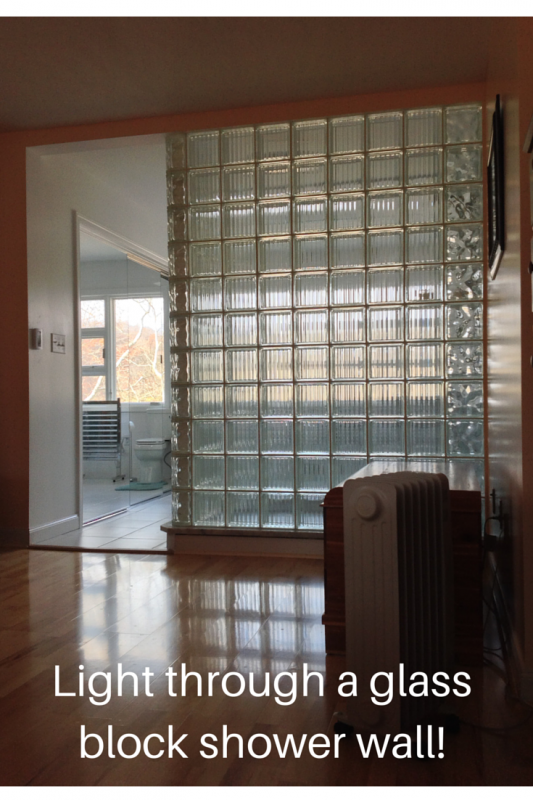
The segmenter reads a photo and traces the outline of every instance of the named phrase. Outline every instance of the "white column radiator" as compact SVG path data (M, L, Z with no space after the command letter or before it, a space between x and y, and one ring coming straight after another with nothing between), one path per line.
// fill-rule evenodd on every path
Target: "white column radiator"
M347 722L359 730L393 734L410 729L442 701L430 693L429 697L400 696L398 677L402 663L407 691L412 673L419 671L428 674L430 690L434 673L440 671L453 674L453 587L448 478L443 475L409 472L398 472L345 481L343 490L346 599L346 642L347 670L356 674L358 683L358 697L348 699ZM378 672L394 673L394 696L389 705L378 705L371 701L370 680ZM382 692L387 683L381 677L375 685Z

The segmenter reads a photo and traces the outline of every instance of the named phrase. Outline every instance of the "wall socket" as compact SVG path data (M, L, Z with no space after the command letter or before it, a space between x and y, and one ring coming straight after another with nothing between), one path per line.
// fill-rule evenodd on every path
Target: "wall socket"
M51 336L51 351L55 353L66 354L66 339L65 335L52 333Z

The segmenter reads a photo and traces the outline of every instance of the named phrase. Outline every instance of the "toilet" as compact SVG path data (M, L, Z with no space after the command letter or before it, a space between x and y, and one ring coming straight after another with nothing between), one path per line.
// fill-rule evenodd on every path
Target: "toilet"
M134 451L139 463L138 483L157 483L163 481L163 461L166 454L170 452L170 437L165 438L165 424L169 416L162 408L150 408L146 410L149 436L145 438L138 439L135 444Z

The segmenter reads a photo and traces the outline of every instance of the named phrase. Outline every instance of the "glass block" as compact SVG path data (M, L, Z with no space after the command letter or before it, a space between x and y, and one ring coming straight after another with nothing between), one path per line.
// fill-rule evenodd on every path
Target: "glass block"
M188 178L189 204L208 203L220 202L220 171L217 167L212 169L194 170L189 171Z
M323 530L323 514L321 504L324 498L324 494L298 493L296 497L296 522L298 530Z
M183 169L186 165L186 135L182 133L167 134L166 141L166 157L167 169Z
M258 368L257 349L236 349L226 351L226 382L235 383L253 382L258 380Z
M211 311L222 310L222 281L218 278L203 278L190 281L191 299L192 312Z
M204 383L221 382L223 379L223 363L222 350L196 350L191 353L192 367L192 379L194 383Z
M481 141L482 137L482 106L478 104L473 105L455 106L445 108L445 127L446 143L453 144L467 142Z
M407 417L444 417L444 394L442 382L429 382L425 383L413 382L407 383Z
M368 339L373 342L380 341L391 341L398 340L403 338L403 307L373 307L368 310Z
M254 160L255 151L254 142L254 127L248 127L246 128L232 128L221 132L221 143L222 163L226 164L250 162Z
M226 452L234 454L249 454L258 453L259 448L258 427L258 423L254 420L230 420L226 422Z
M344 234L332 234L330 238L330 259L332 268L353 268L365 266L365 233Z
M293 417L293 384L265 384L260 387L261 407L261 417Z
M351 308L349 309L335 309L331 311L330 320L330 334L331 342L339 343L364 341L365 333L365 314L363 308Z
M304 270L327 269L328 265L328 241L327 236L318 236L300 236L294 237L293 247L294 251L294 270Z
M482 223L473 223L475 224L446 226L446 261L454 261L479 260L483 257L483 227Z
M377 269L369 271L367 282L367 303L372 304L397 303L403 302L403 294L404 272L403 268L389 268L387 269Z
M329 376L328 363L329 347L300 347L295 349L295 374L296 380L328 380Z
M366 420L340 420L336 419L331 421L331 443L332 453L336 455L366 455L367 447L366 424Z
M447 417L483 417L483 385L481 381L465 383L457 381L447 383Z
M225 387L225 416L229 418L233 417L256 418L258 415L258 393L257 386L253 385L235 385Z
M428 148L419 150L407 150L405 154L405 182L407 186L430 185L442 183L442 167L443 153L442 148Z
M259 277L259 307L263 309L276 308L290 308L292 305L292 277L289 275L273 275Z
M403 224L403 192L388 191L388 192L370 193L367 197L367 226L373 228L399 227Z
M190 379L190 362L189 364L190 355L188 351L180 351L171 353L171 383L188 383Z
M312 384L297 384L295 388L296 390L296 416L301 417L325 417L329 416L329 384L314 383Z
M404 349L403 345L372 345L368 347L369 361L369 378L373 379L380 378L400 379L404 377Z
M481 338L483 334L483 307L481 303L463 303L450 305L446 306L446 337L449 339L474 339Z
M336 457L332 457L332 487L338 486L367 465L367 458Z
M187 162L189 168L195 168L211 166L217 166L219 163L219 131L215 130L213 131L193 132L187 133Z
M372 455L405 455L405 424L403 420L370 420L368 424L369 432L369 453Z
M226 481L227 489L232 490L259 490L259 458L256 456L235 456L231 455L226 457Z
M259 528L259 493L245 492L229 492L226 499L227 513L227 526L233 528Z
M443 374L443 346L440 344L415 344L407 346L407 379L441 378Z
M291 192L291 169L290 162L268 162L257 165L257 194L258 198L263 199L286 197L290 196Z
M187 276L189 273L189 259L188 246L183 242L169 242L168 248L169 256L169 272L170 276L179 278Z
M396 383L370 383L368 387L368 405L370 417L393 417L404 416L404 382Z
M286 491L294 491L294 458L291 456L263 456L261 459L261 487L263 490Z
M225 493L214 491L193 492L193 526L218 527L223 527L225 524Z
M332 231L353 230L364 227L365 216L364 195L360 194L340 194L330 198L330 228Z
M447 454L450 456L482 456L484 452L484 441L483 420L457 420L457 421L447 421Z
M425 226L423 227L415 227L406 229L406 263L423 263L442 262L443 229L439 226Z
M292 363L293 353L292 348L262 348L260 351L260 381L279 381L292 380L293 376L293 367Z
M181 386L171 388L171 416L175 418L178 417L190 417L191 411L191 391L189 387ZM196 387L200 389L205 387ZM218 389L219 387L212 387Z
M327 149L327 120L308 120L310 121L294 122L292 126L293 144L293 158L312 156L326 155Z
M172 347L177 347L186 348L190 346L189 327L189 317L182 315L178 316L170 316L169 323L170 345Z
M390 112L386 113L372 114L367 115L367 150L380 150L401 148L403 144L403 114L400 112Z
M482 181L482 149L481 145L470 145L468 146L459 146L446 148L446 183L452 183L475 181Z
M316 159L306 159L294 161L292 167L293 195L318 195L327 193L327 158L318 158Z
M247 238L255 235L255 205L252 201L248 203L229 203L223 205L223 234L225 238Z
M261 525L263 528L280 529L289 529L294 528L295 521L294 516L294 495L287 493L263 492L261 496Z
M482 220L483 214L483 184L471 184L455 185L446 187L446 221L451 222L465 222L478 220Z
M409 266L406 270L406 302L426 301L435 301L442 300L443 292L443 270L442 266L436 265L429 265L427 266Z
M261 345L267 345L292 344L292 313L289 311L277 311L261 313L259 323L259 340Z
M403 230L378 230L369 232L367 238L368 266L383 266L403 263L403 239L404 235Z
M406 193L406 225L412 225L429 224L442 222L442 207L443 205L441 188L425 188L421 189L408 189Z
M222 257L221 246L219 242L201 242L203 243L191 244L189 249L190 267L190 273L193 277L216 275L220 275L222 271Z
M225 241L223 244L224 268L224 273L227 275L245 273L256 273L256 244L254 240L241 241Z
M172 456L171 460L172 466L172 484L173 488L190 488L192 483L191 474L191 458L188 456ZM218 456L214 458L219 458Z
M346 271L338 271L331 274L330 279L330 305L352 305L364 303L365 295L365 272L362 270L348 270Z
M184 421L173 421L171 428L171 443L172 451L178 453L188 453L191 449L191 423Z
M418 340L439 339L443 339L443 310L441 305L420 305L416 306L408 306L406 312L406 338L409 340Z
M296 198L293 204L293 225L295 233L318 232L327 231L327 199L324 197Z
M378 153L367 156L366 161L366 183L367 189L378 189L393 188L401 186L403 182L403 158L402 153Z
M329 454L330 445L329 436L329 420L299 420L295 422L296 446L296 452L300 454Z
M278 200L260 201L257 205L257 222L259 235L272 236L288 234L291 232L290 225L290 201Z
M329 120L329 136L330 154L339 154L356 152L360 152L364 150L364 115L354 116L334 118Z
M329 191L333 193L340 192L345 192L360 191L364 189L364 155L357 156L340 156L331 158L329 162Z
M189 235L187 209L184 207L173 206L168 208L167 213L167 229L169 241L175 240L182 241L186 241ZM217 236L198 236L194 238L217 238ZM212 207L201 207L204 209Z
M192 417L197 418L208 417L215 418L224 416L224 403L223 386L195 386L191 387L192 405Z
M267 238L259 240L259 255L258 264L260 272L277 272L290 271L292 267L292 244L291 237L277 237L275 238Z
M227 347L252 346L257 344L257 318L255 313L232 313L225 316L225 343Z
M328 302L328 274L319 272L308 274L297 274L294 279L294 304L299 307L306 306L325 306Z
M266 454L275 454L292 453L294 449L293 438L293 420L269 420L260 421L261 453Z
M247 276L245 277L230 277L225 279L224 284L224 302L225 310L236 310L255 309L257 306L257 281L255 277Z
M473 378L482 377L483 373L483 347L482 342L472 342L464 343L446 344L446 376L449 378Z
M204 206L192 206L189 210L190 240L207 240L220 239L221 233L220 206L216 205L208 205Z
M309 491L329 491L330 485L330 461L329 457L311 456L300 456L296 458L296 484L298 490Z
M425 109L417 109L406 112L406 147L420 147L425 146L438 145L442 143L442 110L439 108L429 108Z
M365 376L365 364L366 366L365 352L366 348L363 346L341 347L337 346L331 348L331 374L332 380L344 380L363 379Z
M444 421L440 420L409 420L407 423L407 453L411 456L415 455L424 456L445 456L445 440Z
M190 492L178 491L172 491L172 522L173 526L190 525L191 521L192 495Z
M193 461L193 489L225 489L225 475L224 456L194 456Z
M446 288L446 300L474 300L483 298L483 265L480 263L468 263L464 264L447 265L445 278Z
M222 199L225 201L240 201L251 200L255 198L255 168L251 165L249 166L225 167L222 171Z
M296 343L327 343L328 339L328 314L327 310L314 310L312 311L298 311L294 313L294 334ZM331 312L335 314L340 312Z
M364 383L333 383L331 386L331 411L332 417L364 417L366 412L366 392Z
M193 348L222 347L223 343L222 314L211 314L207 315L199 314L192 316L191 323L191 343Z
M290 157L290 125L287 123L276 123L276 124L257 126L256 133L256 148L257 158L259 161L268 160L281 159Z
M192 444L194 453L224 453L224 422L221 420L194 420L192 423Z

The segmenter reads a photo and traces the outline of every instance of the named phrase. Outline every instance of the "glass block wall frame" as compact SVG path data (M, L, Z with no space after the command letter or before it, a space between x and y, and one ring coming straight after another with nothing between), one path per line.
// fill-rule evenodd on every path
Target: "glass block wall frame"
M482 106L460 105L172 134L167 139L171 357L173 524L181 526L294 531L302 535L322 529L321 502L326 492L373 458L472 459L483 476L483 249Z

